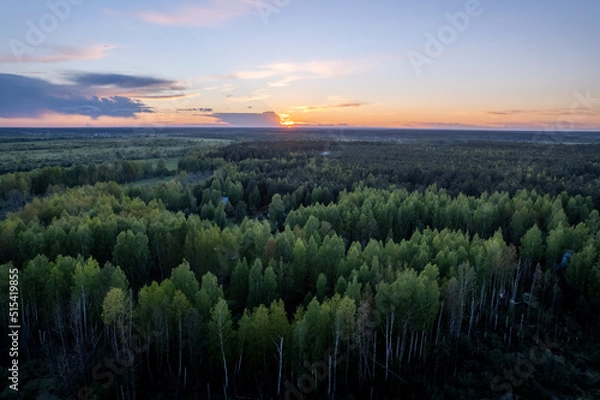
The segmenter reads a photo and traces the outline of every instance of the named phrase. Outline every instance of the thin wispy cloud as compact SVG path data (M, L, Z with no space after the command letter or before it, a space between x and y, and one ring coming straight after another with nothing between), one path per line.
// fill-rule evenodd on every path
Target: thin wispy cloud
M417 122L397 121L397 125L407 128L426 129L447 129L451 130L470 129L490 129L499 128L499 126L491 124L486 125L482 125L459 123L435 122Z
M209 113L213 112L213 109L212 108L208 108L203 107L199 108L188 108L180 109L182 108L176 109L176 112L180 112L185 113L190 112L205 113Z
M226 84L211 86L203 88L203 90L208 91L223 91L223 92L227 91L231 91L235 89L237 87L231 83L226 83Z
M132 97L139 100L158 100L165 101L178 100L186 98L191 98L196 97L199 95L195 93L190 93L192 94L186 94L164 95L140 95L132 94L131 97Z
M258 90L253 93L255 94L253 94L244 96L239 96L229 95L225 98L229 102L245 102L263 100L268 98L272 96L271 95L263 90Z
M321 111L325 111L334 109L353 108L359 108L371 105L371 104L365 102L357 101L353 101L344 97L340 96L330 96L328 99L329 103L325 105L318 105L300 106L292 107L293 110L299 110L303 113L316 112Z
M537 109L518 109L499 111L489 111L486 113L490 115L503 116L530 115L561 116L573 115L582 116L587 116L595 114L600 114L600 107L591 108L581 107L577 107L573 108Z
M91 60L101 59L107 56L107 52L117 47L116 46L107 44L101 44L85 47L59 46L51 46L40 49L36 49L26 54L17 57L13 54L9 54L0 55L0 63L56 63L72 61Z
M274 87L284 87L297 80L308 79L331 78L349 76L364 70L366 67L363 63L346 60L319 60L321 61L303 62L293 62L275 63L222 75L213 76L214 79L247 80L271 80L268 85Z
M297 75L292 75L281 79L281 80L273 82L269 82L268 85L272 87L283 87L287 86L294 81L302 79L304 77Z
M205 27L219 26L233 19L240 17L253 11L256 7L254 2L250 0L211 0L202 2L204 4L198 5L186 5L167 11L142 11L135 14L138 18L147 22L160 25L174 26Z

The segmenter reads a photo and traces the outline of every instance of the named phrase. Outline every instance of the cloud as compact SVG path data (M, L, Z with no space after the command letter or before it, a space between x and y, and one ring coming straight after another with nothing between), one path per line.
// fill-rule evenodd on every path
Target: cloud
M85 47L57 46L52 46L41 49L32 49L30 53L18 56L14 55L0 55L0 63L18 63L22 62L31 63L56 63L69 61L90 60L94 60L104 58L106 52L117 47L109 44L101 44Z
M274 82L269 82L268 85L272 87L284 87L297 80L303 79L303 77L301 76L295 75L291 75Z
M258 113L215 113L211 115L225 123L230 125L242 127L281 127L280 118L275 112L269 111L270 112Z
M237 87L231 83L227 83L225 84L207 87L203 88L203 90L210 91L216 91L214 90L223 91L230 91L235 89Z
M303 63L285 62L287 63L275 63L257 67L253 69L243 70L228 74L214 76L213 79L250 80L262 80L274 78L274 80L267 83L273 87L281 87L286 86L295 81L305 79L330 78L348 76L361 71L366 67L360 63L356 63L346 60L323 60Z
M218 26L231 20L247 14L256 7L254 1L248 0L210 0L204 5L189 5L178 7L172 11L166 12L151 12L143 11L136 14L137 17L147 22L159 25L176 26L201 27L207 27Z
M366 105L366 103L356 102L351 103L331 104L330 105L322 106L310 106L302 107L303 111L304 112L317 111L321 111L330 109L343 108L358 108L362 107Z
M257 90L254 94L250 95L242 96L238 96L238 97L231 95L227 95L225 99L229 102L245 102L262 100L271 97L271 95L267 93L264 92L264 90Z
M141 102L124 96L112 96L100 97L90 92L88 88L74 84L56 84L40 79L11 74L0 74L0 118L34 118L49 113L53 113L88 116L95 119L101 116L124 117L134 117L138 113L150 113L154 110Z
M133 98L140 100L175 100L188 97L194 97L198 95L194 93L180 93L186 89L183 85L176 81L148 76L140 76L111 73L75 73L66 75L67 80L77 86L85 87L95 92L95 94L106 96L117 95Z
M93 87L104 86L130 89L133 88L157 88L162 90L167 89L178 90L182 89L181 86L174 81L168 80L145 76L135 76L120 74L83 73L79 73L71 75L70 80L77 84Z
M500 127L493 125L482 125L459 123L437 122L414 122L414 123L403 121L397 123L403 128L430 129L438 129L457 130L492 129L496 129Z
M325 105L321 106L302 106L292 107L292 109L300 110L304 113L320 111L324 111L333 109L350 108L358 108L371 105L371 104L364 102L357 101L353 101L343 97L339 96L329 96L328 100L330 101L330 104Z
M491 111L487 112L487 114L494 115L516 115L520 114L529 113L529 111L523 110L509 110L505 111Z
M178 109L175 111L180 112L195 112L206 113L210 113L214 110L211 108L185 108L183 109Z
M139 100L162 100L166 101L173 100L178 100L184 98L188 98L195 97L198 95L197 94L190 94L186 94L164 95L136 95L134 94L131 96Z
M594 108L588 108L581 106L583 107L575 107L571 109L567 108L545 109L518 109L499 111L490 111L486 112L486 114L498 116L531 115L559 116L582 116L589 115L600 112L600 108L592 109Z

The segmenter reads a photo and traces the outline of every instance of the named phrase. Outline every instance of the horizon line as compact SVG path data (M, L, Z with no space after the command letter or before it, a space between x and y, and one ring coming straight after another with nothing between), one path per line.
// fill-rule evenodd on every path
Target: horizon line
M595 133L600 133L600 128L565 130L547 130L543 128L509 128L505 127L499 128L479 126L467 127L393 127L371 126L339 125L298 125L288 126L282 125L278 127L272 126L242 126L220 125L181 125L159 126L136 126L125 125L121 126L15 126L0 126L0 130L9 129L54 129L58 130L63 129L130 129L134 130L151 129L163 130L172 129L257 129L284 130L298 130L307 129L311 130L328 129L340 129L357 130L366 129L371 130L404 131L470 131L503 132L542 132L546 134Z

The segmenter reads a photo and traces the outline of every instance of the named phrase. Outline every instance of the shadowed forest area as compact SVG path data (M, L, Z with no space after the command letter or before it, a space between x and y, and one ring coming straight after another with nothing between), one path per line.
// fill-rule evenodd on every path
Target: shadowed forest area
M38 135L3 132L1 142L24 152L19 164L11 163L6 152L0 160L0 288L8 294L10 269L19 270L20 337L18 398L75 399L392 399L499 399L511 392L523 399L590 399L600 397L600 148L591 134L547 135L453 132L331 131L204 130L130 135L115 130L97 137L84 130L80 133L43 131ZM2 350L8 352L9 297L0 298ZM68 143L72 152L55 153L63 144ZM27 149L38 149L38 156L25 157ZM16 398L7 388L0 398Z

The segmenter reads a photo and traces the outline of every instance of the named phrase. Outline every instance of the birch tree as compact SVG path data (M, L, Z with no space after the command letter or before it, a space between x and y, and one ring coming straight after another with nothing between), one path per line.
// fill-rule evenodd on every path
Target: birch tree
M229 389L229 377L227 361L227 355L229 351L231 342L233 338L233 326L230 311L225 300L221 298L212 309L211 314L211 319L209 323L209 333L211 341L211 346L214 353L218 355L223 368L225 390Z

